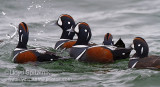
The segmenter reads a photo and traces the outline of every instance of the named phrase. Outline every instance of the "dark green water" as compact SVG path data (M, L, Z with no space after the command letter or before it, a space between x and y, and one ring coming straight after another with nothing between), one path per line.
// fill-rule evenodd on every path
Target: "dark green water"
M17 35L12 39L8 39L7 34L13 35L14 31L14 27L10 26L11 23L17 26L20 22L24 21L28 24L30 32L30 36L28 45L32 47L41 47L49 49L53 51L54 44L58 41L61 33L61 29L53 24L56 19L62 14L68 14L72 15L76 22L83 21L87 22L90 26L92 30L93 36L91 40L93 42L100 44L102 43L104 34L108 32L112 33L115 41L120 37L121 37L128 46L132 41L134 37L139 36L144 37L148 43L150 48L150 55L160 55L160 49L159 45L160 41L159 37L160 37L160 1L158 0L94 0L0 0L0 39L5 41L0 44L0 87L159 87L160 72L159 70L139 69L128 69L127 65L129 59L118 61L112 64L98 64L79 62L74 60L58 61L51 63L44 63L36 64L32 63L28 64L16 64L11 61L11 54L13 50L16 46L18 37ZM62 55L66 56L68 53L63 53Z

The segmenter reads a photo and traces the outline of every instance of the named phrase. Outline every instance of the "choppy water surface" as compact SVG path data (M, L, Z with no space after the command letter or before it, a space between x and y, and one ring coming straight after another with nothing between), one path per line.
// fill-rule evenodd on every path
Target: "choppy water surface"
M117 61L113 64L93 64L78 62L73 60L59 61L53 63L31 64L15 64L11 62L11 52L15 47L17 43L18 35L12 39L8 39L7 34L13 35L14 31L14 27L10 26L12 24L17 26L20 22L24 21L28 24L30 32L30 36L28 45L36 47L43 47L49 49L53 47L55 43L59 38L61 33L62 32L60 28L54 25L54 21L62 14L70 14L74 18L76 22L83 21L87 22L90 26L92 30L93 36L91 40L93 42L100 44L102 43L104 34L108 32L112 33L116 42L120 36L128 46L131 43L134 37L139 36L144 37L148 43L150 47L150 54L160 55L160 49L159 45L160 39L159 40L160 34L160 0L0 0L0 39L5 41L0 44L0 86L7 86L16 87L20 86L31 87L37 87L41 86L48 87L80 87L159 87L160 71L154 70L143 69L139 70L127 68L128 59L119 61Z

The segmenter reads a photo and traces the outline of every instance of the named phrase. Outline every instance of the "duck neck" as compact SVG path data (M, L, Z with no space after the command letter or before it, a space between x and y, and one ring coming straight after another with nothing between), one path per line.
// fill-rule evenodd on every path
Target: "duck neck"
M19 41L17 47L15 48L20 48L27 49L27 45L22 42Z
M22 34L24 35L19 34L19 40L18 44L16 48L20 48L27 49L28 38L28 34Z
M75 34L74 32L71 32L63 30L62 34L60 38L61 39L68 39L72 40Z
M76 45L88 45L89 40L84 39L87 37L79 36L78 37L78 38L75 44Z

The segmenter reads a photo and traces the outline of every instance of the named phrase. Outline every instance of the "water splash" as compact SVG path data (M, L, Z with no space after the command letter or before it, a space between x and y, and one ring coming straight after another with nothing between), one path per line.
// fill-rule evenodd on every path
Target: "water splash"
M38 4L37 3L36 8L41 8L42 6Z
M10 35L11 34L6 34L7 39L2 40L0 43L0 48L6 45L16 36L18 29L13 23L9 23L11 24L9 25L15 29L15 32L14 33Z
M6 13L2 11L2 13L5 17Z
M46 25L56 25L56 21L58 20L54 20L52 21L46 20L44 24L43 23L43 27L46 27Z
M11 24L9 25L15 29L15 32L11 35L9 34L5 35L9 38L7 39L12 39L16 36L18 29L13 23L9 23Z

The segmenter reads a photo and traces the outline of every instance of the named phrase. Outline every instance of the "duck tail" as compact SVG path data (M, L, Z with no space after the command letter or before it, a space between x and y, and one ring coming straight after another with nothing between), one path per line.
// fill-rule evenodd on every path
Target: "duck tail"
M125 44L121 38L119 38L119 39L114 46L119 47L125 48Z

